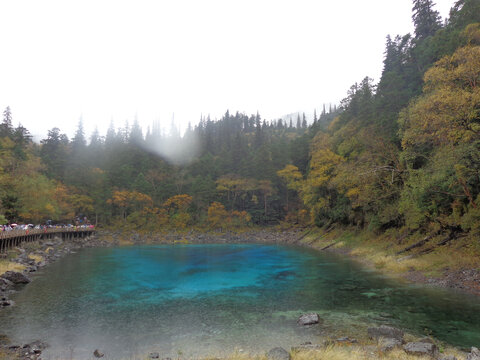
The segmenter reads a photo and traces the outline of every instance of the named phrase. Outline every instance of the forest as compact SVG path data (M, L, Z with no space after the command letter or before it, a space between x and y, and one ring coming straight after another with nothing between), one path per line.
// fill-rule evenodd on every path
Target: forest
M392 230L408 233L480 234L480 0L457 0L451 10L448 19L442 21L431 0L413 0L412 18L415 28L414 34L387 36L381 77L378 83L367 77L352 86L338 106L328 106L308 121L305 114L274 120L263 119L260 114L231 113L227 110L221 119L202 118L181 135L174 125L168 134L164 134L157 123L145 131L136 120L118 129L112 124L104 136L95 131L87 136L80 121L74 137L70 139L58 128L52 128L40 143L34 142L26 128L14 125L14 111L6 107L0 129L0 222L45 223L47 219L70 224L76 216L87 216L93 224L155 231L192 228L232 230L253 226L284 224L321 227L342 226L381 232Z

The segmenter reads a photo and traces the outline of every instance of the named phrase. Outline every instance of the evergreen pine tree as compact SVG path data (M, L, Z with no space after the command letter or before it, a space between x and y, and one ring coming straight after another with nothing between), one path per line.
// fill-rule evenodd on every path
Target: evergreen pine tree
M3 114L3 120L1 124L0 125L0 137L10 136L13 134L12 115L11 110L9 106L7 106L4 111Z
M415 27L415 39L418 40L424 39L435 34L435 32L441 28L441 18L438 12L433 9L434 5L435 5L432 0L413 0L413 7L412 9L413 13L412 17Z
M77 154L86 148L86 142L82 118L80 118L74 137L72 140L72 149L74 154Z

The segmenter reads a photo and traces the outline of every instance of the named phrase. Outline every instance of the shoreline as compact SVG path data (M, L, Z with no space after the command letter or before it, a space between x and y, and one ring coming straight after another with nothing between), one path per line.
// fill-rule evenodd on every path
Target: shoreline
M131 245L178 244L239 243L259 243L288 245L308 247L317 251L325 251L345 256L370 268L375 269L374 264L364 261L353 253L354 249L344 246L329 246L332 239L325 239L321 242L311 240L318 238L318 233L311 234L311 229L293 229L272 231L272 229L263 229L240 233L201 233L197 232L183 233L155 233L143 234L136 232L119 232L101 231L95 236L83 239L75 239L63 241L59 239L41 241L36 244L29 243L22 249L18 248L12 249L19 255L12 262L25 266L24 273L28 275L33 274L42 268L69 254L83 248L123 246ZM34 354L41 355L41 346L47 346L39 341L20 346L8 344L8 340L0 335L0 359L2 359L2 353L1 348L8 349L15 352L20 351L26 351L27 356L18 357L18 359L40 359ZM349 345L357 351L372 350L372 346L381 346L369 342L361 345L353 343ZM3 289L0 280L0 298L6 297L13 292L23 290L17 286L9 289ZM402 279L413 282L403 274L396 274L384 273L389 277ZM330 345L340 345L344 347L346 343L340 342L334 343L330 341ZM446 287L428 282L413 281L414 282ZM456 353L462 357L466 353ZM323 352L327 348L322 345ZM411 342L416 340L410 337ZM440 347L444 345L437 342ZM320 352L320 347L315 349Z

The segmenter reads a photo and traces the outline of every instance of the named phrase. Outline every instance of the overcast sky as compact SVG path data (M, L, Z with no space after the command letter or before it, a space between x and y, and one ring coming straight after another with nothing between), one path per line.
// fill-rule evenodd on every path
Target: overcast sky
M312 112L314 108L321 109L323 103L338 103L352 84L368 76L378 81L381 71L386 36L413 32L410 0L171 0L130 0L92 0L72 1L30 0L14 1L0 0L0 108L11 107L15 125L20 122L38 138L45 137L47 130L56 126L71 137L81 116L88 136L96 125L104 135L111 120L119 127L137 117L144 128L158 119L168 128L174 112L176 121L183 127L190 121L195 124L203 113L218 119L227 109L251 114L259 111L263 118L270 119L298 111ZM437 0L437 9L444 18L455 0Z

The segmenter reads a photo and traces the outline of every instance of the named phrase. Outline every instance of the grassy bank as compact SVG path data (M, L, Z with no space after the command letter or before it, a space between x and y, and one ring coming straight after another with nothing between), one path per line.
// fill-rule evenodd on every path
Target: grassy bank
M8 271L15 271L20 272L24 270L25 266L15 262L11 261L13 259L17 257L18 253L16 250L12 249L7 252L5 258L0 258L0 275L1 275Z
M344 228L327 231L320 229L311 229L304 232L305 236L298 242L314 248L337 252L353 257L363 263L389 275L402 277L415 281L425 281L429 279L442 279L449 275L466 270L480 270L480 246L474 245L479 240L466 237L461 237L444 244L445 235L433 236L423 243L427 236L420 234L404 235L400 232L389 232L378 234L364 230L360 231L353 229ZM470 285L472 292L480 294L480 283L473 281Z
M11 261L19 255L19 251L16 249L10 249L6 254L6 258L0 258L0 275L1 275L8 271L22 272L26 267L26 266L13 261ZM30 253L30 252L38 247L36 243L27 243L24 247L28 252L29 250L29 258L33 260L37 263L44 260L42 256L35 254Z

